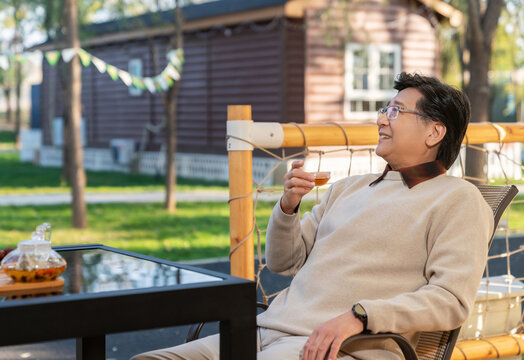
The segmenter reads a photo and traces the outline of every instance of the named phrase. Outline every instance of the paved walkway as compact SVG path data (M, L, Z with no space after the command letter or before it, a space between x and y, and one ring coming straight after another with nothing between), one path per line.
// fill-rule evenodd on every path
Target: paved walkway
M165 191L152 191L150 192L112 193L86 193L86 202L91 204L98 203L137 203L164 202ZM60 193L58 194L6 194L0 195L0 206L48 205L66 204L71 203L71 193ZM227 202L229 198L228 191L199 191L197 192L180 192L176 193L176 201L207 202ZM263 193L259 195L259 200L268 201L276 201L281 197L281 192L276 193ZM317 192L313 191L305 197L309 200L315 200Z
M86 193L86 202L90 204L101 203L141 203L164 202L165 191L149 191L151 192L113 193ZM0 195L0 206L50 205L65 204L71 203L71 193L60 193L58 194L6 194ZM227 202L229 198L228 191L199 191L197 192L176 192L176 201L207 202ZM281 195L280 191L273 193L263 193L259 194L259 200L266 201L277 201ZM305 199L313 201L316 199L316 191L313 191L306 195ZM517 184L520 193L524 195L524 184Z
M162 191L154 191L149 192L115 193L86 193L86 203L135 203L158 202L164 202L165 193ZM72 197L70 193L61 193L57 194L18 194L0 195L0 206L12 205L16 206L29 205L47 205L66 204L71 202ZM184 192L176 194L177 201L227 201L228 197L228 192Z

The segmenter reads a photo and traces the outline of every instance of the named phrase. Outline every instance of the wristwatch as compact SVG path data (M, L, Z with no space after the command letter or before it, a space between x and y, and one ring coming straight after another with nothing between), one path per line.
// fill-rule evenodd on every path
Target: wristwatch
M367 321L368 319L366 311L360 303L356 303L352 308L352 311L355 317L360 320L363 324L363 331L367 331Z

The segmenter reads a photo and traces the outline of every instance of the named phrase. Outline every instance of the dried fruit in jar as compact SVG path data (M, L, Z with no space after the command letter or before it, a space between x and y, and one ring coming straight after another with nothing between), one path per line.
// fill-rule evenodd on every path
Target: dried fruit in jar
M4 248L6 249L0 250L0 261L7 255L12 251L15 249L12 248Z
M4 269L7 274L16 282L29 282L48 281L56 279L65 270L66 266L64 266L30 270Z

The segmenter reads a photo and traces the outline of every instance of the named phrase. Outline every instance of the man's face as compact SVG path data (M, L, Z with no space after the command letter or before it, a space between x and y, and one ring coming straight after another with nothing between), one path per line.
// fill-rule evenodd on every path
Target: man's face
M377 121L380 138L376 150L376 154L382 157L394 170L435 160L435 154L427 147L426 140L431 131L432 121L428 121L415 114L401 110L398 115L398 119L389 120L387 114L381 114ZM387 106L396 105L412 110L421 112L416 107L416 102L424 96L415 88L407 88L397 93Z

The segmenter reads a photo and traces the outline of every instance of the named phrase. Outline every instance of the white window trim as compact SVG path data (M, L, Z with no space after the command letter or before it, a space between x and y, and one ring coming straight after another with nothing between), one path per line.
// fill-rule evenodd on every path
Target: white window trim
M129 60L128 65L128 72L132 75L138 77L142 77L143 69L143 63L141 59L139 58L134 58ZM130 85L128 89L129 89L129 95L132 96L141 96L143 92L143 90L135 87L136 86ZM137 68L134 64L138 64ZM134 71L134 69L138 69L138 71Z
M394 52L394 73L397 74L401 72L401 44L371 44L347 43L345 53L345 75L344 116L346 120L367 120L376 118L376 111L360 112L352 112L350 108L350 101L354 100L375 101L386 101L395 96L396 92L394 89L388 90L379 90L378 85L380 62L379 55L380 51L389 52ZM353 54L355 50L360 50L368 48L369 61L370 65L368 77L368 90L352 89L353 79L353 73L352 69L353 59Z

